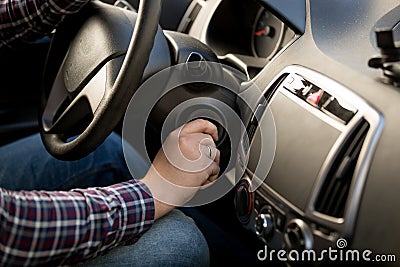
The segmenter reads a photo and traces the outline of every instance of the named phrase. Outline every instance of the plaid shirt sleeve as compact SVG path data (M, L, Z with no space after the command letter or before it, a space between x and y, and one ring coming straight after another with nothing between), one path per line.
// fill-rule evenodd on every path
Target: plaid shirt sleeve
M74 264L98 256L119 245L125 245L133 243L146 231L150 228L154 221L154 201L145 185L139 181L131 180L131 181L103 188L91 188L83 190L75 190L68 192L46 192L42 191L22 192L8 191L0 188L0 266L30 266L43 265L50 266Z
M15 41L31 42L41 38L49 34L63 19L67 14L71 14L79 11L89 0L0 0L0 47L7 45L10 46Z

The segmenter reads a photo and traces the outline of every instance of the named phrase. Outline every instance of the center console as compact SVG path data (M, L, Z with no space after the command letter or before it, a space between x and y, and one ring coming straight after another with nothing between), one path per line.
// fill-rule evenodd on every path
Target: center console
M243 174L236 188L236 196L235 201L237 216L243 225L255 234L271 248L292 250L321 249L335 246L336 240L343 238L351 242L352 230L355 223L364 185L375 146L382 128L383 119L377 111L362 99L340 84L312 70L298 66L290 66L283 70L266 89L247 127L247 135L240 144L237 172ZM274 145L270 145L271 141L271 127L275 128L275 136Z

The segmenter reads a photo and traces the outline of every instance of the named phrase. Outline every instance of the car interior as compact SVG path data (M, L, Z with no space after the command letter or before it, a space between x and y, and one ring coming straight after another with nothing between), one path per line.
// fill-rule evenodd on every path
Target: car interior
M225 84L198 82L182 84L160 97L153 107L146 122L146 150L151 160L160 148L164 121L173 115L177 126L198 117L207 118L217 125L219 132L218 148L221 152L221 180L228 181L229 189L217 199L205 205L181 208L185 213L194 219L208 242L212 266L229 263L248 266L265 265L274 260L273 266L300 264L293 257L291 262L275 259L260 259L260 250L265 257L266 250L303 251L346 250L371 251L370 261L364 259L362 263L375 265L379 260L392 267L400 253L400 215L397 205L400 201L400 142L396 142L400 134L400 5L398 0L330 0L159 0L149 1L127 0L92 1L79 13L69 16L50 36L29 44L0 48L0 70L3 82L0 100L0 146L40 131L44 145L52 155L62 160L75 160L91 152L113 131L123 135L124 114L131 98L142 84L164 69L190 62L200 62L211 69L209 76L219 72L230 77ZM175 108L185 102L194 100L212 117L191 108L176 115ZM234 116L239 117L242 131L235 136L228 130ZM314 258L305 264L325 265L333 262ZM91 85L100 83L103 89Z

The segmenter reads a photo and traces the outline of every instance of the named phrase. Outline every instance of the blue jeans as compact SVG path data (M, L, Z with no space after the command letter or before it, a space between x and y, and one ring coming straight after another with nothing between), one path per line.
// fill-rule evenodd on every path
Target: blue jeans
M0 148L0 187L12 190L69 190L75 188L85 188L95 186L106 186L132 178L126 166L122 148L121 138L113 133L97 150L81 160L68 162L59 161L48 154L42 144L38 134L18 141ZM109 253L81 265L90 266L206 266L209 262L208 246L203 236L193 221L178 210L174 211L155 222L152 228L147 232L133 245L116 248ZM131 148L128 154L130 160L136 164L138 178L144 176L148 168L147 163Z

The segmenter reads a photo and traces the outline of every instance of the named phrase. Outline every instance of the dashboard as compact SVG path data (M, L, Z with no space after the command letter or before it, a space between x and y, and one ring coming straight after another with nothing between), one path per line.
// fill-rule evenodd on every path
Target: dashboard
M247 99L252 107L240 106L241 117L246 124L251 145L242 144L238 166L243 173L237 187L235 199L237 216L245 228L256 234L267 246L276 249L323 249L329 247L337 247L338 240L346 240L351 248L370 249L376 253L388 253L399 254L398 248L400 216L395 207L400 200L397 191L399 187L396 158L400 157L400 148L395 140L400 128L396 122L400 111L398 105L400 98L396 84L383 77L381 70L369 67L368 61L382 52L379 48L375 31L380 22L389 16L398 22L399 15L393 15L393 11L398 5L398 1L328 1L304 1L304 28L300 30L272 8L277 1L240 1L198 0L192 2L183 18L180 29L211 47L222 63L235 67L245 73L250 81L257 85L259 91L243 90L241 96ZM276 129L275 153L272 158L263 158L261 143L266 140L260 134L272 113ZM263 182L253 186L257 179ZM241 154L245 159L240 162Z

